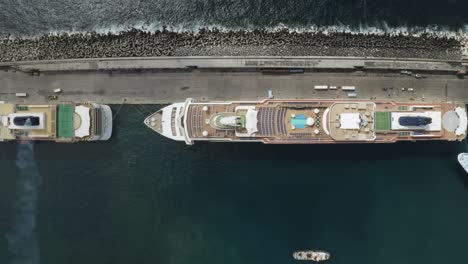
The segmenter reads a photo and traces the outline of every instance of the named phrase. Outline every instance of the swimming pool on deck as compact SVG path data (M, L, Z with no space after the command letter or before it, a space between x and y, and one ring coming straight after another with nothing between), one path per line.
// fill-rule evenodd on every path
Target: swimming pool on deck
M297 116L291 118L291 125L299 129L303 129L306 128L307 123L307 119L305 115L303 114L301 114Z

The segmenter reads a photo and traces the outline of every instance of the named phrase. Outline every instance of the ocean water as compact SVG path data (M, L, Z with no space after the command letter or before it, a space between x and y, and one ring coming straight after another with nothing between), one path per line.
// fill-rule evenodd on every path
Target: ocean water
M279 146L256 144L202 143L189 146L163 138L142 125L143 116L161 107L152 105L126 106L122 108L115 120L115 132L111 141L77 144L36 143L34 151L34 160L42 179L39 196L36 234L42 263L53 264L125 264L129 263L200 264L220 263L271 264L298 263L291 258L293 251L301 249L323 249L332 253L329 263L391 264L398 263L468 263L468 253L465 249L468 237L468 177L456 162L456 155L467 148L464 143L402 143L379 145L298 145ZM14 255L5 235L10 233L15 222L15 202L18 198L19 170L15 164L18 149L16 143L3 143L0 149L0 263L12 263Z
M231 29L273 28L279 26L286 26L305 30L329 26L349 26L355 30L360 30L374 27L391 31L396 28L403 28L409 31L423 31L427 29L439 31L450 31L465 30L468 23L468 1L464 0L316 0L296 0L292 1L276 0L259 0L255 1L239 0L86 0L79 1L62 0L0 0L0 35L5 36L9 34L28 36L52 32L80 32L93 30L106 31L125 30L132 27L155 29L165 26L177 30L196 30L201 27L214 26Z

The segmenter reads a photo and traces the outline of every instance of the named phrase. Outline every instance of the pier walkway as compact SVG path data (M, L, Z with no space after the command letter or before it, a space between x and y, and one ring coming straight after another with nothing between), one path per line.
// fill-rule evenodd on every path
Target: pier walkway
M458 79L455 75L445 74L426 74L426 78L422 79L396 73L366 73L361 71L349 72L311 72L300 74L278 75L263 74L259 72L216 72L195 70L190 72L87 72L43 73L37 76L17 71L0 71L0 100L14 102L20 101L33 102L43 102L47 100L48 96L53 94L53 89L60 88L64 91L58 95L60 101L91 101L107 103L163 104L185 100L188 96L200 100L247 100L262 99L267 97L267 92L270 88L276 98L299 98L343 99L347 97L347 92L339 90L314 90L314 85L324 85L341 86L346 85L356 86L357 99L391 99L401 101L451 101L468 102L468 79ZM28 98L18 98L14 95L19 92L28 92ZM413 87L413 92L407 89Z
M439 60L400 58L382 58L360 57L273 57L268 57L153 57L131 58L110 58L88 59L74 59L46 61L0 62L0 67L12 67L22 71L38 71L42 72L51 71L65 71L102 70L107 71L111 70L148 69L180 69L189 68L212 69L247 69L270 68L292 68L290 67L309 69L350 69L385 70L409 70L432 71L451 71L466 70L468 66L468 60L453 61Z
M183 101L189 96L198 100L256 100L266 98L268 90L272 90L275 97L285 99L344 99L348 97L347 93L339 89L333 90L315 90L314 85L347 86L356 86L356 99L387 99L401 101L455 101L468 103L468 78L460 79L455 76L456 71L466 69L468 64L464 61L413 60L324 57L293 57L289 58L269 57L185 57L181 58L168 57L164 58L147 58L95 59L0 63L0 100L14 102L20 101L35 102L47 101L53 90L59 88L64 91L58 95L58 101L91 101L107 103L162 104ZM402 69L414 71L412 76L399 73ZM14 93L28 93L28 98L17 98ZM414 73L422 73L426 78L416 79ZM300 69L299 73L288 73L287 69ZM286 72L274 72L278 69L286 69Z

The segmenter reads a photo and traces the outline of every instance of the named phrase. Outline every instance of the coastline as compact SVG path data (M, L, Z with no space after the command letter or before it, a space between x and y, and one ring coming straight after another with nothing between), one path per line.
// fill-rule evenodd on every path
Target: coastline
M112 33L74 33L50 34L29 38L5 38L0 41L0 61L6 62L21 61L92 58L145 57L172 56L338 56L371 57L426 58L436 59L457 60L466 55L466 40L463 33L460 37L434 33L411 34L399 33L356 33L346 32L308 31L300 32L287 29L279 29L275 31L261 30L246 31L236 30L201 29L197 32L175 32L164 29L151 32L133 28L127 31Z

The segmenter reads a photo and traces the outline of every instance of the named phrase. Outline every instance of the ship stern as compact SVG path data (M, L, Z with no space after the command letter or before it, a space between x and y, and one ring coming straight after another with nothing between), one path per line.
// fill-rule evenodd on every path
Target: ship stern
M102 104L97 104L93 103L94 115L93 119L95 123L93 127L93 134L92 141L105 141L110 139L112 135L113 127L113 115L110 106Z

